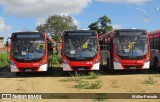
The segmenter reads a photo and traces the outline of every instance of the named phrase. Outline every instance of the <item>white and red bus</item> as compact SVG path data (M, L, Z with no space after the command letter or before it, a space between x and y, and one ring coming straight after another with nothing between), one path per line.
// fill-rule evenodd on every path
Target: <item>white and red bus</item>
M20 75L23 72L32 72L47 71L49 67L49 55L53 54L53 50L52 45L56 43L45 33L35 32L15 32L14 34L13 32L10 38L10 64L11 72L16 72L16 75ZM8 41L7 42L8 44Z
M149 32L148 32L150 44L151 53L151 57L150 61L152 68L156 68L159 67L160 63L160 30L155 30L157 31Z
M101 34L103 35L99 36L101 48L101 63L102 65L106 65L110 70L122 70L133 69L137 70L142 69L149 69L150 63L150 51L148 37L146 30L138 29L118 29L120 30L115 30L106 34Z
M62 42L62 53L63 71L86 71L95 70L99 70L100 60L100 50L99 46L98 35L96 31L92 30L77 30L75 31L66 31L63 33Z

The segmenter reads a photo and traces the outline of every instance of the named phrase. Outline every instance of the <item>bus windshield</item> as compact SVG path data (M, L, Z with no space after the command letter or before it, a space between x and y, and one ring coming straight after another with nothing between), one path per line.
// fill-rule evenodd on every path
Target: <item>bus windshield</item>
M36 60L38 60L42 58L43 56L44 58L45 52L45 41L41 39L13 39L12 42L12 56L16 59L20 61L31 60L31 61Z
M71 37L73 38L69 37L71 38L65 38L64 41L64 55L71 58L83 58L81 59L85 58L89 58L94 57L97 53L98 49L98 45L97 38L83 37L73 37L75 38Z
M133 32L135 33L130 32L128 33L123 33L125 34L118 33L120 34L115 35L116 53L117 55L123 59L124 57L124 59L126 58L133 59L131 58L135 59L145 57L145 56L148 52L148 42L147 35L145 33Z

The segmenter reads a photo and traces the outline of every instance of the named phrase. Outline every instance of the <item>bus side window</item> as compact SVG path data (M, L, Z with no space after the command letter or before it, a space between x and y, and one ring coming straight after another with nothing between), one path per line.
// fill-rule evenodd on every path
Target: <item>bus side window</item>
M154 39L152 38L150 38L150 48L153 49L154 47Z
M106 38L105 41L105 49L108 50L110 49L110 38Z
M159 38L160 37L154 39L154 48L158 50L159 50Z
M99 41L100 45L100 50L103 50L103 40L101 40Z

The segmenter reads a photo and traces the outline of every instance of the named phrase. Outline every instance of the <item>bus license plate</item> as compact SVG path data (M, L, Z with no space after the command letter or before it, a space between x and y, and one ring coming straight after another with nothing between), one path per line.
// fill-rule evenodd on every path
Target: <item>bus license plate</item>
M136 67L130 67L130 69L136 69Z
M32 72L32 70L30 69L25 69L25 72Z
M83 68L78 68L78 70L82 71L86 69Z

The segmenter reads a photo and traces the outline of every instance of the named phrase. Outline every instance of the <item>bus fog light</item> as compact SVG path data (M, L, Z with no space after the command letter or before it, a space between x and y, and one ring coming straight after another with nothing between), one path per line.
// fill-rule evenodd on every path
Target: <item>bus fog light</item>
M12 60L10 62L11 65L16 66L15 62Z
M63 60L64 64L70 65L69 64L64 58Z

